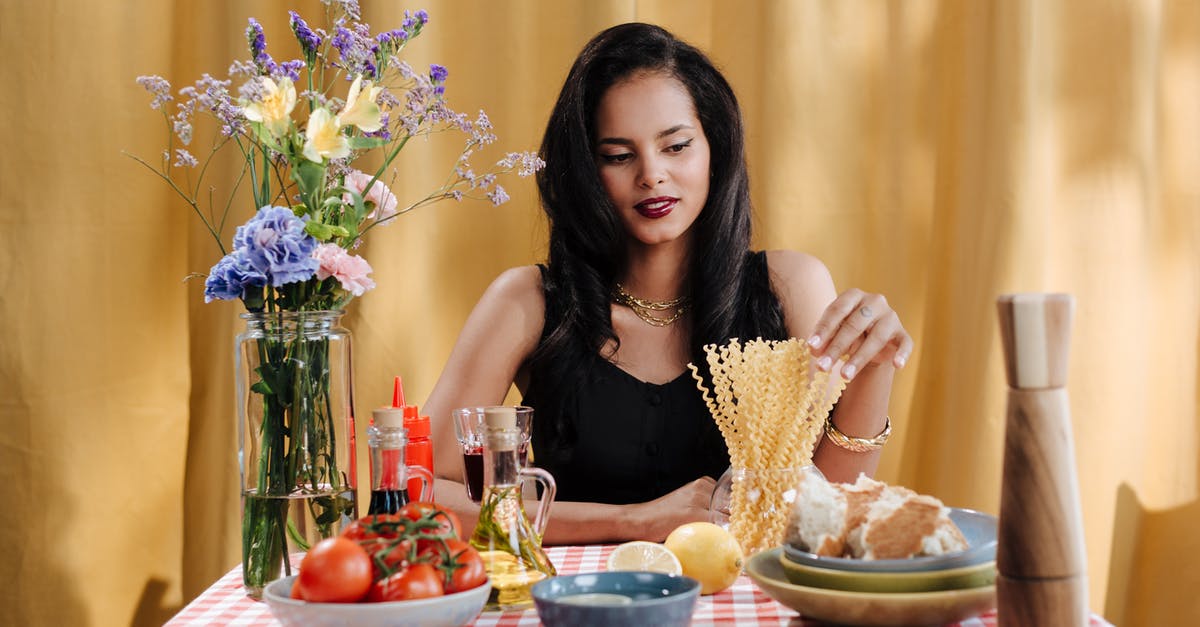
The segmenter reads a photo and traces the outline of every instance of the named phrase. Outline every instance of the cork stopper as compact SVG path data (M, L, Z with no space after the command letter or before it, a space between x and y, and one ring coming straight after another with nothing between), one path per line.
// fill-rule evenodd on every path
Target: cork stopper
M519 436L517 429L517 417L515 408L502 406L484 408L484 420L487 431L487 446L495 451L516 450ZM515 433L518 437L508 437Z
M997 302L1007 383L1010 388L1028 390L1066 387L1070 338L1070 328L1074 307L1074 298L1069 294L1024 293L1000 295Z
M391 429L398 428L404 428L404 415L403 408L399 407L382 407L373 410L373 416L374 424L380 428L387 428Z

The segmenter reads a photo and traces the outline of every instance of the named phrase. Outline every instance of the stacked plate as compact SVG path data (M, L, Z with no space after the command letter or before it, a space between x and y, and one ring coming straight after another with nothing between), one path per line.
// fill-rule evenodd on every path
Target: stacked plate
M966 550L934 557L922 557L898 560L863 560L817 556L792 546L785 546L756 554L747 565L746 572L764 592L805 617L844 624L875 625L940 624L962 620L995 607L995 587L996 517L971 510L952 508L950 516L962 531L969 545Z

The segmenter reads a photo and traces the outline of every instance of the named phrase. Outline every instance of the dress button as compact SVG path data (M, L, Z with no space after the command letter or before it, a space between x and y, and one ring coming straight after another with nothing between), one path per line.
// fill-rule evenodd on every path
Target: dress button
M651 406L658 406L662 403L661 395L657 392L652 392L648 398L648 401Z
M656 456L659 451L659 445L655 442L651 442L646 444L645 449L647 456Z

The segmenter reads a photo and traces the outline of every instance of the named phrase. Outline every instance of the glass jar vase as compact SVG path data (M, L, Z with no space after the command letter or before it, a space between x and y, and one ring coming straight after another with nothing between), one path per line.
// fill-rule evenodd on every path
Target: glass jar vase
M779 546L783 543L789 516L804 472L822 473L812 464L798 467L759 469L732 467L724 472L714 487L709 506L710 521L729 530L738 541L746 556Z
M248 595L260 599L264 587L273 580L291 574L290 553L304 551L321 539L333 536L356 517L355 436L350 332L340 326L341 310L245 313L246 329L236 337L236 385L238 419L238 455L241 485L243 580Z

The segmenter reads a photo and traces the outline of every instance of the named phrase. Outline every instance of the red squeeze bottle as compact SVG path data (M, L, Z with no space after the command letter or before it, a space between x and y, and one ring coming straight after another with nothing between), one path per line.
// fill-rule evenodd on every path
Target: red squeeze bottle
M404 425L407 430L408 438L405 453L407 463L424 467L433 475L433 452L432 443L430 439L431 425L429 416L418 415L418 408L414 405L406 405L404 411ZM410 478L408 485L409 493L414 500L418 499L422 482L420 478ZM431 494L430 501L434 500Z
M433 477L433 458L432 443L430 439L431 427L429 416L419 416L418 405L406 405L404 395L401 377L397 375L394 380L393 400L392 407L403 407L403 424L407 432L407 444L405 450L405 459L407 464L421 466L427 469ZM409 481L407 488L411 500L415 501L420 499L421 479L412 477Z

